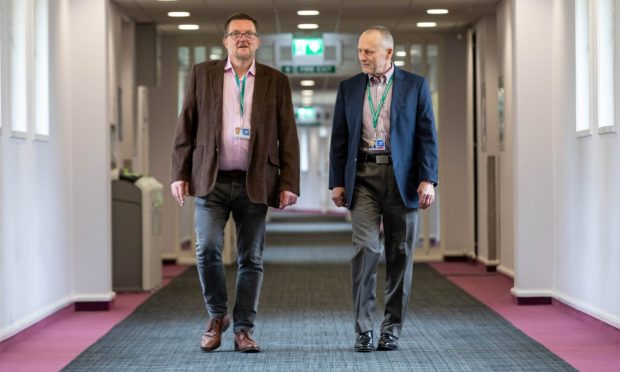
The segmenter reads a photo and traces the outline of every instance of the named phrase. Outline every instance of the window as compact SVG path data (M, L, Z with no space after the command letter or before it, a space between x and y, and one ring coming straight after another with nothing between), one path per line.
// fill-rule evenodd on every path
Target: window
M411 45L410 52L411 64L411 68L412 72L419 74L424 74L423 67L422 45L418 44L413 44L415 45Z
M586 136L591 134L590 129L590 48L589 41L590 37L589 26L589 0L576 0L575 4L576 8L575 31L576 38L575 42L576 62L576 69L575 73L576 83L576 94L575 98L576 102L576 131L579 136Z
M10 78L10 116L11 132L14 137L25 137L28 130L28 94L30 81L28 73L29 55L27 46L27 42L30 38L30 29L29 24L32 19L32 14L30 5L30 1L18 0L13 0L10 4L11 8L9 12L11 16L10 30L9 34Z
M49 134L49 37L48 0L0 0L0 29L3 31L1 35L0 60L1 72L0 107L4 112L0 112L0 117L9 122L10 132L13 137L26 138L29 132L33 127L36 138L46 138Z
M597 35L598 46L597 50L598 66L597 72L598 88L597 100L598 102L598 113L597 118L599 133L613 131L614 127L614 76L616 72L614 66L614 0L598 0Z
M48 0L36 0L34 19L35 23L34 46L34 90L33 94L34 104L32 108L34 119L36 138L46 138L49 134L49 36Z
M180 46L177 50L178 74L178 113L180 113L182 108L185 91L186 81L188 77L190 66L191 68L190 53L190 48L186 46Z
M0 16L0 27L8 32L2 32L2 67L4 73L2 83L5 108L10 112L4 112L4 116L10 123L11 136L25 139L32 127L37 138L46 138L49 134L49 53L48 0L1 0L2 16Z
M575 100L576 114L576 131L578 136L591 136L592 123L596 123L599 134L616 132L616 108L619 94L616 82L620 73L616 68L618 64L617 39L615 26L617 18L616 10L620 0L575 0L575 50L576 68L575 72L576 86Z
M194 47L194 63L199 63L203 62L207 60L207 48L204 46L198 46Z
M4 91L6 83L5 74L6 63L5 58L7 54L6 46L8 42L7 37L7 20L6 16L7 12L6 1L4 0L0 0L0 134L5 120L4 114L5 110L4 111L5 104L3 98L7 96Z
M178 72L177 93L178 112L180 113L182 107L187 79L189 75L190 70L194 64L198 64L207 60L207 46L177 46L177 56ZM222 47L212 47L209 59L221 59Z

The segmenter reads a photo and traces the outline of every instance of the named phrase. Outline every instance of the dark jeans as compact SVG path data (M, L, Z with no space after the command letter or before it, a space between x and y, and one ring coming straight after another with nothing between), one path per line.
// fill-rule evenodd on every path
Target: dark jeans
M413 256L418 210L405 207L396 184L392 164L377 164L368 162L359 165L357 172L351 211L354 253L352 260L353 295L355 319L355 329L357 333L373 330L376 302L377 267L383 250L385 250L386 264L385 310L380 330L399 338L406 312L412 279ZM382 218L385 239L383 248L380 241L380 226Z
M265 219L268 207L266 205L253 203L248 198L245 183L245 176L226 176L219 174L214 189L207 196L195 198L195 217L197 268L204 298L209 315L214 318L223 318L228 312L228 298L225 271L222 261L223 235L225 225L231 212L236 225L238 261L238 271L236 281L236 297L233 313L233 322L235 334L243 329L251 333L256 315L263 275L263 262L262 257L265 235Z

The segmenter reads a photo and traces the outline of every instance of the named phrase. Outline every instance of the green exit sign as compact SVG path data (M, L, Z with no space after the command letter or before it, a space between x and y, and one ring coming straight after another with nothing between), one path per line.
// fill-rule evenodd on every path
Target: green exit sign
M293 39L293 45L292 50L294 56L319 56L323 55L324 51L324 44L323 39L317 38L305 38L303 39Z
M295 66L285 65L281 67L281 71L286 74L332 74L336 72L336 65L307 65Z

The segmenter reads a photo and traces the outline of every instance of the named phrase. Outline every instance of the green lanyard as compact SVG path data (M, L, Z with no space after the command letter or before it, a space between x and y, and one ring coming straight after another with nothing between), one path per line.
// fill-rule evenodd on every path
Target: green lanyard
M240 91L239 99L240 103L240 110L241 116L243 119L244 113L244 105L245 85L247 77L247 73L245 74L243 79L241 83L239 79L237 73L233 71L235 74L236 83Z
M377 127L378 119L382 108L393 81L393 74L389 80L386 87L378 106L376 110L373 104L370 91L370 79L367 83L367 96L372 117L372 122L373 128L376 132Z

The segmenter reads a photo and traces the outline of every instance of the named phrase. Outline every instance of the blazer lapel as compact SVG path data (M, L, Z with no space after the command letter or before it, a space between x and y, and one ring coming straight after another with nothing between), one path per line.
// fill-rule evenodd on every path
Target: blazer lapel
M250 155L252 152L257 132L262 129L262 118L266 102L264 99L266 97L269 84L269 76L261 64L256 63L256 73L252 98L252 104L251 123L252 127L250 139Z
M407 87L405 83L404 76L403 72L399 68L395 66L394 69L394 78L392 88L392 98L390 112L390 136L392 136L394 126L398 124L398 113L402 110L404 110L404 99Z
M361 130L363 117L363 113L364 101L366 98L366 94L368 75L361 73L363 74L358 74L359 78L355 80L351 96L352 105L350 106L353 110L351 120L353 127L350 129L351 133L356 133L358 140L361 138Z
M221 138L221 134L223 115L223 100L224 70L226 58L215 65L215 70L210 75L210 79L209 86L212 91L212 96L214 99L214 108L218 108L215 110L215 121L217 138L219 144L219 138Z

